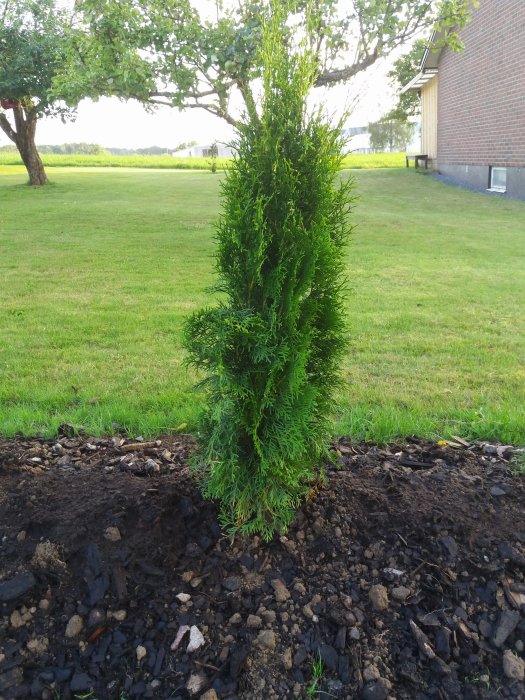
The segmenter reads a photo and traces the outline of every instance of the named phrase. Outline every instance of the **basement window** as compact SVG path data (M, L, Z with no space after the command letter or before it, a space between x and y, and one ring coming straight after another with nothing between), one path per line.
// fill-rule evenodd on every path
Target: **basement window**
M490 166L489 190L497 192L504 193L506 192L507 176L507 168L503 167L498 167Z

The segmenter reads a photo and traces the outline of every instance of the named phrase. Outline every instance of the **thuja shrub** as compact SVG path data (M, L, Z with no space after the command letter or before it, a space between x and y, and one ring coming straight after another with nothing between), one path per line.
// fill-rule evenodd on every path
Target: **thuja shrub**
M231 532L258 533L269 539L276 530L283 531L308 490L317 466L326 454L331 432L331 414L341 354L345 346L344 295L344 252L350 231L351 182L338 178L343 143L340 128L325 122L320 112L309 113L306 98L316 79L315 61L305 46L291 50L283 35L286 13L274 5L262 41L263 87L260 110L239 128L237 155L222 186L222 212L217 229L217 268L222 301L217 307L196 312L186 324L186 343L192 364L205 373L208 401L200 432L201 449L198 460L206 496L220 500L222 522Z

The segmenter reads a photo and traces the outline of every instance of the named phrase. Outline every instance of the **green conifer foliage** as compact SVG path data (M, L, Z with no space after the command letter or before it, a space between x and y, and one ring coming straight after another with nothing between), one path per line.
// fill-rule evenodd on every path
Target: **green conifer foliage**
M341 130L326 123L319 111L311 115L305 102L316 77L315 60L305 43L294 51L283 34L288 12L275 2L263 36L263 94L259 117L256 113L240 129L236 157L222 188L223 211L217 228L217 270L224 301L216 308L200 310L189 319L186 329L186 343L192 364L205 373L209 404L203 419L199 460L205 495L220 500L222 523L232 532L259 533L268 539L277 530L283 531L307 492L317 464L326 454L331 432L331 414L340 358L345 345L344 294L344 250L350 233L351 181L339 177L342 141Z

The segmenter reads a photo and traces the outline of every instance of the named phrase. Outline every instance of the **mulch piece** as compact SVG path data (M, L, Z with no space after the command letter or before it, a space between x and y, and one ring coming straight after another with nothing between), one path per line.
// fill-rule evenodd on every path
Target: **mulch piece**
M123 700L133 698L278 700L303 697L378 700L525 698L522 678L525 638L525 480L510 473L511 448L505 446L446 444L415 440L385 448L340 440L334 447L335 463L327 466L327 482L319 481L286 535L266 544L256 537L228 539L219 528L216 505L203 500L186 464L194 445L191 436L173 436L142 444L121 438L98 439L74 436L65 426L57 440L21 439L0 441L0 698ZM320 655L324 670L317 682L312 676L313 663Z

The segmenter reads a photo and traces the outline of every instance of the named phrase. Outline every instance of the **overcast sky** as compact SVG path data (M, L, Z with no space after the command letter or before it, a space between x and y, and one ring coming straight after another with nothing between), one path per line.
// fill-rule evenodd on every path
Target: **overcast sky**
M170 108L159 108L152 114L135 101L122 102L114 98L104 98L96 102L85 100L80 103L76 120L63 124L59 118L41 120L37 129L36 142L40 145L82 142L99 144L105 147L140 148L155 145L171 149L183 142L195 141L203 145L217 141L226 142L232 138L233 130L227 123L202 110L192 109L183 112ZM394 104L395 98L386 75L396 57L402 52L398 52L387 60L380 61L363 74L358 76L349 84L313 91L313 102L322 103L330 115L341 113L350 107L351 115L346 126L364 126L384 115ZM215 16L217 0L193 0L192 4L197 8L202 19L210 19ZM0 145L11 143L0 129ZM56 0L67 7L72 7L73 0ZM235 0L222 0L222 6L231 5Z
M216 140L227 142L232 136L233 132L227 123L201 110L187 110L183 112L170 108L159 108L153 114L149 113L136 101L123 102L113 98L104 98L96 102L85 100L79 104L77 120L63 124L59 118L43 119L38 126L36 140L39 145L78 142L95 143L107 147L140 148L155 145L172 149L180 143L194 140L201 144L208 144ZM393 105L394 97L386 77L391 61L374 66L361 76L357 76L351 84L314 91L314 99L323 103L329 113L334 114L343 110L347 106L351 107L351 115L347 126L362 126L381 117ZM0 129L0 145L11 143Z

